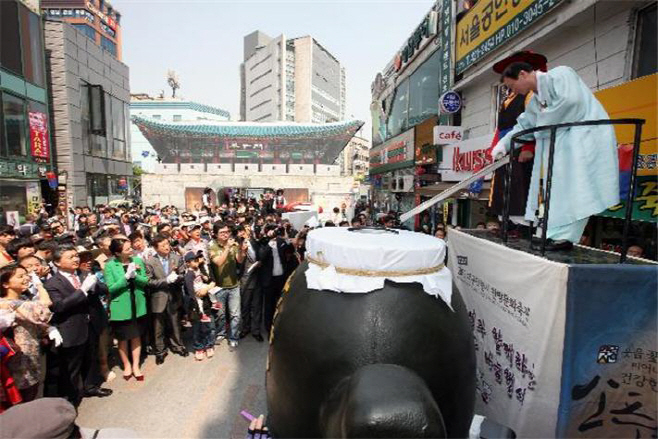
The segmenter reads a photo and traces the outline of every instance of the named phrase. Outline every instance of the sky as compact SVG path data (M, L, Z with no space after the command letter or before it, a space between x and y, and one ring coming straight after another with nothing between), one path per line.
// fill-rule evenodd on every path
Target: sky
M239 120L239 93L240 89L239 66L243 59L243 37L255 30L260 30L273 38L283 33L288 38L311 35L341 62L346 69L347 117L361 120L367 123L361 135L370 139L370 87L375 75L383 69L422 20L433 4L433 0L308 0L286 1L264 0L183 0L112 0L113 7L121 13L123 62L129 66L131 93L146 93L157 95L163 89L170 97L171 91L166 82L166 72L170 69L177 71L181 85L176 95L201 103L221 108L231 112L231 120Z

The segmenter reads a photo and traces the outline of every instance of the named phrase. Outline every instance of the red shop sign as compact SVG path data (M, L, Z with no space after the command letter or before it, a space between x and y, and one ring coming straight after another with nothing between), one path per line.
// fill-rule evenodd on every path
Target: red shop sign
M32 156L40 161L49 161L50 156L50 152L48 134L48 120L46 114L39 112L29 112L29 122L30 132L31 152Z

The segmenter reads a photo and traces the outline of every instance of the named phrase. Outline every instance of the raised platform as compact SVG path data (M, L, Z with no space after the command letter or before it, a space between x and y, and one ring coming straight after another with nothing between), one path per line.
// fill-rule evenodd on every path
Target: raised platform
M551 261L572 265L579 264L618 264L620 255L617 253L584 246L576 245L571 251L547 251L544 257ZM509 248L541 257L540 251L531 249L528 238L509 238L507 244L503 244L500 233L495 233L485 230L477 229L466 229L461 231L470 235L498 244L503 245ZM654 261L638 258L628 257L626 263L640 265L658 265L658 263Z

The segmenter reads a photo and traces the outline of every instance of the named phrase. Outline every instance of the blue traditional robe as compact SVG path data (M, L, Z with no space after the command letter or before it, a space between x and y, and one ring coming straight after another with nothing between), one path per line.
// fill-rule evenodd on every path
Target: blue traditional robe
M556 136L547 238L566 239L577 243L589 217L619 203L619 176L617 144L613 125L601 125L558 129ZM572 68L561 66L537 75L538 89L510 132L499 141L509 152L511 139L517 132L536 127L564 123L609 119L607 112ZM535 213L538 207L540 178L547 175L550 140L550 130L533 133L536 141L535 157L525 216L527 220L536 221ZM515 147L522 147L521 143L515 143Z

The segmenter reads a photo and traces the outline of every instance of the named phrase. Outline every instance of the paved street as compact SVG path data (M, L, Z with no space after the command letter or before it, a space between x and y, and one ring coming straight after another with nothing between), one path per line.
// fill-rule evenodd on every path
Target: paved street
M213 359L196 362L191 355L185 358L170 354L163 365L155 366L154 357L149 357L143 368L146 379L140 384L133 379L127 383L121 377L121 371L117 366L114 370L118 377L107 386L115 392L108 398L87 398L82 403L78 420L80 426L94 428L118 427L135 429L142 437L175 438L244 438L248 422L238 414L244 409L254 414L264 413L266 407L265 386L265 367L268 343L258 343L250 336L242 341L236 352L229 352L226 342L220 346Z

